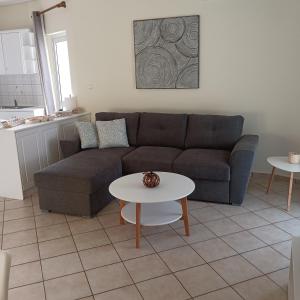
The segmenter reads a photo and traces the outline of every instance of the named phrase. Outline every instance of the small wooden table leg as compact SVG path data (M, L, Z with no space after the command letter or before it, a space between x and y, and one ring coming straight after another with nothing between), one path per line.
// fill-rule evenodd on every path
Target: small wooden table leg
M141 223L140 225L141 217L141 203L136 203L136 248L139 248L140 247L140 243L141 227Z
M188 237L190 234L189 227L188 210L188 205L187 198L183 198L182 200L181 198L182 211L183 215L183 219L185 228L185 232Z
M267 193L271 192L270 191L273 180L275 173L276 168L274 167L273 166L272 172L270 176L268 184Z
M121 214L122 209L125 205L125 201L121 200L119 200L120 210L120 224L123 225L125 224L125 220L123 218Z
M293 180L294 174L295 173L291 172L290 177L289 185L288 198L287 209L289 212L291 204L292 191L293 185Z

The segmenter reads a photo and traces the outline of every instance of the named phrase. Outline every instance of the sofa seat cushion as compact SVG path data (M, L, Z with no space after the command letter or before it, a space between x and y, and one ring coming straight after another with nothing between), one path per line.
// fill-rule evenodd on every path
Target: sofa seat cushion
M230 152L223 150L201 149L187 149L180 154L175 161L173 168L174 172L182 174L191 178L199 180L203 179L207 180L224 181L230 181L230 167L229 162Z
M183 151L176 148L166 147L162 147L144 146L136 149L127 155L123 157L123 172L126 174L149 171L172 171L173 162L179 154Z
M58 162L36 173L34 177L36 186L40 188L48 189L67 192L74 192L90 194L94 193L104 185L106 185L122 175L122 168L121 157L134 149L135 148L130 147L128 148L118 148L96 149L82 151Z

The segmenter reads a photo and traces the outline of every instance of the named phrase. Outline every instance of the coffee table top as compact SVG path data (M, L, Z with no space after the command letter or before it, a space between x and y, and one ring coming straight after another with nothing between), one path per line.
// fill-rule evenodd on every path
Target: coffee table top
M300 164L292 164L288 162L288 157L286 156L276 156L272 157L268 157L267 160L272 166L285 171L292 172L300 172Z
M167 172L154 172L159 175L160 179L160 183L157 187L153 188L148 188L143 185L143 173L137 173L121 177L112 182L109 187L109 191L112 195L118 199L123 200L128 202L141 203L152 203L165 202L169 201L178 200L186 197L192 193L195 189L195 185L193 181L189 178L185 176L179 174Z

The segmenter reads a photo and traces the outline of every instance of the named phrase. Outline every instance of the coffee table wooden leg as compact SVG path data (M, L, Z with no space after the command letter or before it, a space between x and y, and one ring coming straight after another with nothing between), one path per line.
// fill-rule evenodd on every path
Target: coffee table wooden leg
M141 227L141 223L140 225L141 217L141 203L136 203L136 248L139 248L140 247L140 243Z
M267 193L271 192L270 191L273 180L275 173L276 169L277 168L273 167L272 172L270 176L268 184Z
M188 237L190 235L189 228L188 210L188 205L187 198L183 198L182 200L181 198L182 211L183 215L183 219L185 228L185 232Z
M121 214L122 209L125 205L125 201L121 200L119 200L120 210L120 224L123 225L125 224L125 220L123 218Z
M290 177L289 186L288 197L287 210L290 210L291 202L292 193L293 183L293 178L294 176L293 172L291 172Z

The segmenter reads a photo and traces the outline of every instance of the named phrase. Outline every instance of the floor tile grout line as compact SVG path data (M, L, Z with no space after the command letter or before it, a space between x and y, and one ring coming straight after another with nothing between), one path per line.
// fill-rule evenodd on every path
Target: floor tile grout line
M82 271L84 274L90 290L91 294L92 296L93 294L93 292L89 281L83 265L82 260L79 254L78 248L76 244L76 243L71 231L71 228L68 222L67 221L68 226L71 236L72 239L75 246L77 255L79 258L81 264L82 270ZM76 272L79 273L81 272Z
M4 219L3 221L5 222L17 220L29 218L30 217L34 217L33 210L33 208L31 207L24 207L27 208L31 208L32 210L32 216L31 214L26 216L16 217L14 217L10 219L5 219L5 213L4 215ZM5 212L13 211L15 210L24 209L22 208L17 208L19 209L15 209L5 210ZM22 201L21 199L20 201Z
M250 194L262 201L266 202L266 203L271 205L272 206L277 208L280 207L280 211L281 210L287 213L288 212L284 211L284 209L278 205L275 205L268 201L263 198L262 196L253 194L253 192L249 191L251 192L247 192ZM277 195L278 196L282 197L284 196L279 193L275 191L270 192L273 193ZM266 191L261 191L263 192L267 195L273 195L271 194L267 194ZM285 201L287 201L286 199Z
M36 221L34 217L35 229L36 236L37 246L39 256L39 260L41 272L41 274L43 281L43 287L45 298L45 300L47 300L46 290L44 282L44 278L42 264L41 259L40 250L38 242L38 237L37 232ZM32 195L31 197L31 202L32 200Z
M224 278L207 263L222 279L226 282L227 286L202 294L200 294L193 297L196 297L201 296L219 290L221 290L228 287L232 287L236 285L250 281L257 278L263 277L267 277L279 287L282 289L284 289L280 286L275 282L267 275L269 275L275 272L287 269L287 267L279 269L275 271L267 273L263 273L259 275L249 279L238 282L233 284L229 284ZM129 284L119 287L107 290L100 293L92 293L93 297L95 295L104 294L104 293L119 289L121 288L130 286L149 281L155 279L171 275L174 275L177 281L181 284L181 283L177 277L176 274L182 270L174 272L172 270L170 273L152 277L150 279L142 280L136 283L133 282ZM22 285L11 288L10 290L35 284L50 281L56 279L62 278L68 276L85 272L83 271L78 271L80 272L75 272L61 276L56 277L45 280L27 284ZM199 266L194 266L186 269L184 270L192 269L197 267ZM117 262L117 263L110 264L112 265L119 264L121 262ZM78 299L84 298L90 296L85 296ZM93 268L95 269L99 268L98 266L97 268Z
M52 226L64 223L66 222L58 222L60 223L46 225L42 226L38 226L38 228ZM35 216L27 216L29 217L15 219L6 221L5 222L13 221L17 220L24 219L32 217L37 217ZM285 220L273 222L267 220L265 220L271 224L277 223L285 221ZM224 217L220 218L221 219L226 218L230 218L237 215L227 216L225 214ZM117 226L119 225L115 225L115 226L104 227L103 229L105 229ZM75 220L73 221L65 221L69 223L75 222L80 220ZM200 210L206 207L201 207L203 208L198 208L195 210ZM255 214L255 211L250 211L249 209L249 213L251 213L251 212ZM296 218L298 217L291 216L291 218L289 219ZM246 214L244 213L239 213L241 214L236 214L239 215ZM212 220L205 222L206 223L211 221L215 221L216 220ZM199 220L198 221L203 224L204 223ZM282 209L279 209L284 212L286 212ZM100 225L102 225L101 223L100 221ZM83 221L85 219L84 217ZM246 228L245 228L246 230L248 229ZM114 213L109 213L112 214ZM260 217L259 214L258 216ZM263 201L262 199L261 201ZM212 205L211 207L213 207ZM97 216L96 218L98 218ZM287 220L289 220L288 218Z
M184 286L177 276L176 277L176 272L179 272L184 270L179 270L181 271L172 272L175 277L180 284L186 291L188 294L189 295L193 298L193 297ZM196 250L191 247L203 261L207 263L205 259L202 257L201 256ZM171 229L179 236L180 236L178 232L173 228ZM187 245L190 246L190 244L188 243L182 238ZM186 270L190 269L191 268L187 268ZM172 249L168 249L170 250L174 249L173 247ZM157 251L154 248L155 252ZM156 253L159 255L159 252ZM167 251L169 250L164 250ZM164 251L159 251L162 252ZM227 283L226 280L225 282ZM178 248L180 248L179 246Z
M273 245L269 245L267 246L271 246ZM226 216L227 218L229 217L227 216ZM296 217L291 217L294 218ZM278 243L274 243L277 244L278 244ZM173 227L172 229L174 229ZM278 242L280 243L282 242ZM245 230L246 232L246 229Z
M7 233L2 234L4 235L11 234L22 232L25 231L29 231L35 229L35 225L34 227L26 229L27 230L21 230Z
M217 274L226 282L226 285L227 283L229 287L230 286L232 285L228 282L227 281L221 274L219 274L217 270L215 270L211 264L216 262L217 261L223 260L229 258L235 257L237 256L241 257L241 255L239 254L238 254L228 257L217 260L216 261L208 262L207 263L216 273ZM260 273L261 273L255 266L254 268ZM235 251L229 244L228 246Z
M285 267L285 268L278 269L278 270L267 273L263 273L260 275L256 277L251 278L244 281L239 282L231 285L229 284L227 285L231 287L234 285L248 281L253 279L256 278L264 276L268 276L268 275L281 270L287 269L289 267ZM170 271L172 272L171 273L158 276L145 280L138 282L138 283L142 282L146 282L146 281L161 277L166 276L171 274L175 275L175 273L182 271L184 271L183 270L179 270L175 272ZM76 272L68 274L61 276L56 277L45 280L44 281L47 281L60 278L71 275L72 275L84 272L83 271L77 272ZM18 286L13 288L12 289L30 285L42 282L43 281L41 281L33 283ZM184 270L186 270L197 267L198 266L193 266ZM223 278L218 272L213 269L219 276L223 279ZM115 288L104 292L103 293L113 290L117 289L119 288ZM276 283L275 281L274 283L281 288L283 288ZM110 265L121 263L120 262L111 264ZM133 284L127 285L125 286L129 286L135 284L134 282ZM269 279L273 281L272 279L268 277ZM93 268L95 269L99 268L98 266L97 268ZM223 280L227 283L225 279ZM208 264L209 266L209 263L205 263ZM102 267L101 265L100 269Z
M264 217L259 215L259 214L256 213L259 211L254 212L254 214L261 218L270 223L277 223L287 221L291 219L296 218L290 215L286 212L281 209L280 209L277 207L272 207L270 208L266 208L262 210L268 210L274 208L280 210L280 211L286 213L284 214L288 214L290 218L289 219L279 220L281 221L270 222L270 220L269 220ZM260 211L262 211L261 209Z
M249 229L245 229L245 231L246 231L261 241L268 245L271 245L279 243L286 241L291 240L293 236L289 233L274 225L277 223L272 223L274 224L268 224L258 227L254 227ZM268 243L258 236L257 236L251 232L251 230L262 229L260 228L266 227L268 226L272 226L276 228L274 229L278 229L282 231L284 232L282 233L288 234L290 237L287 239L285 239L281 241L273 243ZM226 236L228 236L227 234Z
M296 217L292 217L286 220L271 222L265 219L263 219L269 223L259 226L249 228L245 228L237 223L233 220L230 218L232 217L225 217L228 218L237 224L238 225L243 228L243 232L245 230L249 230L259 228L270 225L273 225L282 230L291 235L291 234L283 229L279 228L281 227L276 226L276 224L292 220L293 219L299 219ZM204 225L210 222L212 222L217 221L222 219L217 219L218 220L213 220L203 223L200 222L200 224ZM257 216L260 217L259 215L255 214L255 212L251 212L253 213ZM230 235L228 234L224 234L226 235L222 235L220 236ZM221 218L223 219L225 218ZM233 233L229 233L231 234Z
M24 205L26 206L22 206L13 208L6 208L6 211L10 211L15 210L27 208L33 208L33 205ZM17 201L21 201L19 202L24 201L26 200L24 200L15 200Z
M224 243L225 243L235 251L239 254L241 255L246 253L261 249L269 247L273 248L272 247L272 245L276 245L274 244L266 244L263 246L255 248L250 250L239 252L232 247L225 239L224 241L222 236L221 238ZM262 240L257 237L253 235L253 237L257 238L258 240L262 242ZM280 255L285 257L286 259L286 256L277 251ZM287 240L283 241L278 243L278 244L284 242L289 241ZM250 232L247 233L251 234ZM242 233L240 232L239 232L237 233ZM277 250L275 249L274 249L275 251Z
M256 238L260 241L265 243L266 245L252 250L244 251L246 252L242 252L239 254L243 254L253 251L258 250L263 248L267 248L267 247L271 248L275 251L282 256L286 258L286 256L285 256L275 249L273 249L272 245L278 244L284 242L291 240L291 239L286 240L273 244L268 244L264 242L261 238L255 236L250 232L246 231L250 234ZM230 246L225 240L223 241Z
M9 288L9 291L12 290L25 287L28 286L34 285L37 284L42 283L44 287L44 280L40 280L35 282L24 284L20 284L22 285L15 286L11 288Z
M257 277L252 278L241 282L239 282L230 286L231 287L238 293L238 291L233 287L235 286L249 281L260 278L265 277L271 281L278 287L285 292L284 289L275 282L268 277L268 274L272 274L270 273L266 274L263 274ZM284 269L279 269L282 270ZM274 273L273 271L272 273Z
M213 263L217 261L236 256L241 256L246 253L265 248L269 248L273 245L279 244L283 242L281 242L274 244L270 245L266 245L261 247L250 250L245 251L240 253L235 250L228 244L224 241L229 247L233 249L236 253L233 255L218 259L211 261L206 261L196 250L193 246L195 244L204 242L217 238L211 238L213 239L205 240L175 247L167 250L157 251L156 250L152 248L156 254L158 254L160 258L161 258L160 254L164 252L181 248L190 246L197 254L201 258L204 260L205 264L208 264ZM41 258L40 260L45 260L59 257L77 252L77 250L74 251L49 257ZM151 255L154 253L150 253L144 255L127 259L122 259L120 256L120 261L124 262ZM92 249L94 249L104 247L108 245L112 245L113 243L105 245L99 246L97 246L82 250L78 250L78 253ZM111 264L107 264L96 267L85 269L87 271L96 269L100 267L108 266L109 265L115 264L117 263L113 263ZM34 260L34 261L27 262L15 265L13 266L18 266L23 265L29 263L38 261L39 260ZM186 268L175 271L176 272L188 269L191 267L187 268ZM277 251L281 256L283 256L288 259L288 258L283 255ZM132 239L128 240L125 241L127 241L134 240ZM115 249L118 253L117 249L115 247ZM271 248L275 251L277 250L275 249ZM37 243L32 243L34 244L29 244L32 245ZM203 265L204 264L201 264L197 266ZM14 248L9 248L12 249L16 249ZM17 247L15 248L19 248L21 247ZM63 276L59 276L57 277L61 277ZM77 273L79 272L74 272Z
M260 226L248 228L242 228L242 230L240 231L251 230L257 228L264 227L270 225L274 225L285 221L279 221L281 222L275 221L277 222L262 225ZM120 225L115 225L115 226L103 228L101 228L89 230L84 231L84 232L76 233L73 235L77 235L86 233L103 229L104 230L115 227L117 227ZM61 222L59 223L51 224L44 226L37 227L37 229L54 226L63 224L68 222ZM25 229L27 230L22 230L14 232L12 232L4 234L5 235L13 234L19 232L33 230L31 229ZM208 222L202 223L199 221L200 222L196 224L192 224L191 227L194 226L201 224L205 226ZM170 228L174 229L175 231L179 229L183 228L183 226L177 227L173 228L175 227L170 226ZM144 234L142 235L145 236L149 236L154 235L160 233L159 231L158 233ZM286 221L290 220L294 219L298 219L296 217L292 217L291 219L286 220ZM221 235L219 236L224 236L232 234L233 233L229 233L229 234ZM211 222L220 220L222 219L219 219L217 220L208 221ZM52 238L48 240L52 240L57 238ZM163 231L162 232L169 230L171 229L167 229ZM230 217L226 217L227 219L229 218L230 220ZM284 229L278 228L282 230ZM207 226L206 227L210 230ZM238 224L237 224L237 225L241 226ZM221 218L224 219L226 218Z
M259 272L264 275L267 275L262 272L254 265L244 257L241 255L227 243L225 242L227 241L224 241L230 248L236 252L237 252L237 255L233 255L235 256L239 256L246 260L249 263ZM230 287L230 284L220 275L222 274L220 274L210 265L211 264L207 262L207 264L222 278ZM204 261L206 261L203 257L202 258L200 254L199 255ZM284 257L283 255L278 252L280 255ZM248 252L255 251L253 250L249 251L246 252ZM242 232L247 230L242 230L244 231L239 231ZM275 272L274 270L273 272L269 272L271 273ZM218 235L217 238L220 238ZM263 247L261 248L265 248L267 247ZM205 224L201 224L204 225L205 227ZM195 250L193 247L192 248ZM277 252L275 249L274 250ZM232 255L231 257L233 257ZM221 258L220 260L222 260ZM214 260L213 262L215 262ZM283 269L285 269L284 267ZM277 269L276 271L278 271Z
M285 255L281 253L276 249L272 247L274 245L270 245L270 247L281 255L287 259L291 261L291 258L286 256L287 255ZM280 243L286 242L288 241L284 241ZM278 244L280 244L279 242Z
M208 294L216 292L229 288L230 288L240 296L242 300L247 300L243 297L233 289L233 287L229 285L229 286L224 287L216 289L217 290L210 291L203 294L202 294L195 296L194 295L194 299L196 297L201 297L206 295L210 295Z
M137 290L142 299L144 299L144 298L137 286L133 279L133 278L127 268L124 262L119 254L119 253L115 247L114 244L110 238L110 237L105 230L104 230L113 248L117 254L120 260L120 261L125 269L130 278ZM101 223L97 217L98 222L101 224ZM149 246L152 247L152 245ZM155 251L154 248L153 250Z
M100 295L110 292L123 288L133 286L135 286L138 291L139 292L138 288L137 288L135 283L133 282L134 283L124 285L120 287L114 288L98 293L92 294L93 297L99 295ZM143 296L142 299L144 300ZM85 297L82 298L85 299ZM88 295L87 297L89 297ZM82 299L81 297L80 299Z
M240 256L243 258L250 264L263 274L265 275L268 274L273 273L279 270L287 268L288 267L284 267L279 269L273 270L275 271L265 273L257 267L248 259L242 255ZM274 251L278 253L277 251L273 249ZM267 248L272 248L270 247L264 247ZM281 256L282 256L280 253L278 254ZM254 249L253 251L255 251ZM251 252L250 250L249 252Z
M247 229L243 228L244 229L240 231L227 234L218 236L214 234L214 237L207 239L207 240L215 238L221 238L232 234L259 228L263 227L277 224L278 222L274 223L272 223L263 225L258 227L255 227ZM147 238L147 237L159 234L164 232L169 231L172 229L181 237L179 233L175 230L184 228L183 227L183 226L180 227L176 228L171 227L161 232L148 234L147 235L143 235L143 237ZM38 243L43 243L59 239L68 237L72 234L64 236L57 238L53 238L41 241ZM74 234L76 237L76 235L88 233L96 231L101 230L101 229L94 229L95 230L91 230L83 232L78 234ZM3 235L7 235L14 234L19 232L30 231L34 229L27 229L29 230L25 230L12 233L5 234ZM133 238L129 238L129 239L117 241L112 243L119 243L127 241L132 239ZM195 226L200 224L204 226L210 231L210 229L205 226L205 223L197 223L199 224L194 224L190 227ZM283 231L288 234L291 234L282 229L276 226L279 229ZM24 246L25 245L21 245L21 246L13 247L11 248L16 248ZM287 241L291 239L289 239L282 241L282 242ZM277 242L273 244L277 244L281 242ZM269 246L274 245L272 244L268 244ZM52 226L52 225L48 226L44 227L48 227ZM55 224L54 226L60 224ZM198 242L192 242L194 243L192 244L196 243ZM103 230L105 230L106 229L102 229ZM33 243L28 243L31 244Z
M234 288L234 285L233 285L231 286L230 286L234 292L236 292L238 295L239 296L244 300L247 300L238 290Z
M180 280L179 280L175 274L175 272L173 272L167 264L161 257L159 254L160 253L174 249L174 248L168 250L160 251L161 252L155 251L157 250L153 247L154 250L156 254L165 265L171 273L169 274L173 274L173 275L176 279L178 282L191 298L193 298L193 297L189 292L184 286ZM175 229L170 226L174 232L178 235L178 234ZM184 247L188 246L187 242L182 238L186 244L187 245L181 246ZM152 246L151 242L147 240L150 245ZM201 259L202 257L197 253L200 257ZM181 247L179 247L175 249L181 248Z
M270 277L270 275L276 272L286 270L284 269L289 269L289 267L285 267L287 268L282 268L273 272L266 274L266 275L268 278L270 280L274 283L284 291L286 290L275 281Z
M197 253L194 248L191 247L191 245L182 245L184 246L180 246L166 250L165 250L159 252L155 252L136 257L124 260L122 259L118 262L117 262L106 264L99 266L86 269L83 270L87 271L94 270L99 268L108 266L120 263L121 262L128 262L128 261L140 258L143 258L154 254L158 254L160 258L161 258L159 254L166 251L175 250L184 247L190 246L197 254L201 258L205 261L205 263L191 267L186 268L175 271L170 271L174 273L180 271L181 271L198 266L204 265L209 263L200 256L201 255ZM68 253L67 253L51 257L40 259L42 260L46 260L50 259L55 258L66 255L76 253L76 251ZM91 248L85 250L81 250L77 253L88 250L95 249L107 246L113 244L106 244L108 245L104 245ZM232 257L240 255L237 252L236 254L228 257ZM223 259L218 259L216 260L210 262L210 263L221 260ZM16 266L27 264L28 263L17 264ZM61 276L58 276L57 278L65 276L65 275ZM31 261L34 262L36 261ZM74 272L77 273L79 272ZM46 281L49 279L45 280Z
M270 248L277 252L279 255L287 259L286 257L274 249L269 245L259 248L247 251L242 253L238 253L235 249L231 247L231 245L226 242L226 241L222 239L230 248L237 252L239 256L240 256L244 259L250 264L257 270L263 274L265 274L264 275L273 273L279 270L272 271L274 272L265 273L263 272L251 262L246 258L241 254L243 254L247 253L261 249L266 248ZM262 240L258 238L261 242ZM287 268L285 267L286 268L281 268L283 269ZM216 269L215 271L217 272ZM232 255L231 257L233 257ZM228 258L230 258L229 256ZM222 260L221 258L220 260ZM213 262L215 262L214 260Z
M14 247L10 247L10 248L3 249L3 246L2 249L3 251L7 251L11 249L14 249L26 246L32 245L38 243L36 242L29 242L31 243L22 244L18 246ZM32 230L34 230L33 228Z

